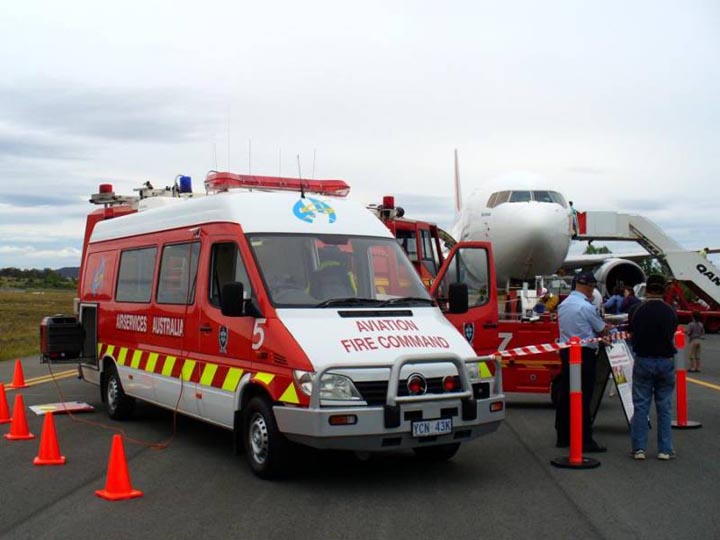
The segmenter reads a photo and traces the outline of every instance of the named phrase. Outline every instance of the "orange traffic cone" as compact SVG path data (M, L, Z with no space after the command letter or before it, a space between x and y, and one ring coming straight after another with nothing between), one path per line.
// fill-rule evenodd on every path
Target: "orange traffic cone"
M7 400L4 384L0 383L0 424L8 423L12 420L9 414L9 410Z
M21 360L17 359L15 364L13 380L12 384L8 385L8 389L14 389L25 388L29 386L25 383L23 370Z
M4 435L5 438L9 440L25 440L35 438L35 436L29 432L25 410L23 396L18 393L15 397L10 433Z
M106 482L105 489L95 491L97 496L111 501L128 499L143 496L143 491L132 489L124 449L122 436L116 433L113 438L108 467L108 472Z
M34 458L33 463L36 465L64 465L66 461L65 457L60 455L59 445L57 438L53 414L50 412L46 412L40 442L39 452L38 456Z

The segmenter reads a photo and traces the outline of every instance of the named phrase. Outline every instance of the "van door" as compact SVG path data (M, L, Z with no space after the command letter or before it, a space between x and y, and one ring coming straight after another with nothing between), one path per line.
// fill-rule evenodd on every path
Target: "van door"
M202 299L202 309L197 313L198 330L194 356L204 364L197 390L201 415L211 421L232 427L235 407L234 398L239 381L251 368L251 341L254 333L259 334L263 332L262 325L264 319L250 316L238 317L227 317L222 314L220 304L223 285L232 282L243 282L246 298L254 298L254 291L246 270L246 266L235 235L209 235L209 249L200 273L198 296Z
M156 295L151 318L148 322L148 333L162 357L154 360L163 364L153 378L155 399L164 406L173 408L177 405L179 411L194 415L200 414L196 396L198 361L191 350L197 334L197 317L199 301L196 290L198 262L200 257L200 241L165 244L162 249Z
M490 244L486 242L465 242L454 245L440 270L430 292L437 300L446 317L468 341L479 356L497 351L498 339L498 304L494 265ZM465 283L468 287L468 311L464 313L449 313L448 308L448 291L451 283Z

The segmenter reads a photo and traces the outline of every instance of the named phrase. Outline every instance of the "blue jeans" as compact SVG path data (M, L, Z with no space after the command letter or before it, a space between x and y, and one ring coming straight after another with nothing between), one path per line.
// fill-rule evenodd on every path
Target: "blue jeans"
M654 396L657 415L657 439L658 453L669 453L673 451L671 420L671 414L673 394L675 383L675 367L673 358L660 358L636 357L633 370L632 393L634 412L631 422L632 451L641 450L647 450L648 428L648 418L651 402Z

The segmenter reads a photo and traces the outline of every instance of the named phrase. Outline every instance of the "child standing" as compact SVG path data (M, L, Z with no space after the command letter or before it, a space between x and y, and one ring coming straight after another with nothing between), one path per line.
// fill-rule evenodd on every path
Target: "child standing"
M688 324L686 331L689 341L689 352L690 368L687 372L700 372L701 350L701 340L704 336L704 327L701 321L701 317L699 311L694 311L692 315L694 320Z

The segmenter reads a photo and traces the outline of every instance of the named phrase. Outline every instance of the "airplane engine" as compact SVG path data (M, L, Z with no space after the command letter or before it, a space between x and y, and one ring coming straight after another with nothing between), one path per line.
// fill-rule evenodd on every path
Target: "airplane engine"
M606 260L599 268L594 271L594 275L598 281L598 288L604 295L612 293L616 285L621 284L625 286L634 286L645 281L645 273L639 265L632 261L625 259L614 258Z

